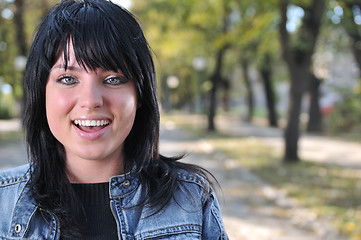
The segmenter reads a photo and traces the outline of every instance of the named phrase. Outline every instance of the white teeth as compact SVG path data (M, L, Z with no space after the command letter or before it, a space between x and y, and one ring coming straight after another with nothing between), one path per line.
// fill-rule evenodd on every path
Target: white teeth
M108 125L109 123L109 121L107 120L76 120L75 119L74 124L80 126L92 127Z

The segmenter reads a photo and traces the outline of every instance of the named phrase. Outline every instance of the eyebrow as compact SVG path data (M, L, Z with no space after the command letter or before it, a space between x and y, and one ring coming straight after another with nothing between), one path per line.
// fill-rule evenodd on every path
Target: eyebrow
M82 71L82 68L81 68L77 66L68 65L67 67L66 65L66 70L74 71L78 71L78 72ZM51 70L54 69L65 69L65 65L61 64L57 64L59 65L54 65L51 69Z
M79 72L83 71L83 68L78 66L76 66L68 65L66 69L66 71L72 71ZM56 64L58 65L54 65L51 69L50 72L54 70L52 69L65 69L65 65L63 64ZM114 72L115 71L111 70L100 69L100 71L104 73L110 71L110 72ZM119 71L115 72L120 74L124 76L125 76L123 72L119 69Z

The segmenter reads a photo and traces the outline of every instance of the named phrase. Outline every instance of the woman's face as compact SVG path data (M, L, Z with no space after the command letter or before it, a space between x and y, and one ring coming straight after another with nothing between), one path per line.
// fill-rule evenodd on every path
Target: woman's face
M137 107L137 99L134 84L131 80L125 78L121 72L107 71L103 69L97 69L93 71L89 69L85 69L77 63L71 46L68 58L68 65L66 71L63 56L59 58L51 69L46 87L46 113L49 126L52 133L59 142L62 143L65 149L67 163L84 162L84 160L97 161L123 161L123 149L124 141L128 135L132 128L136 113Z

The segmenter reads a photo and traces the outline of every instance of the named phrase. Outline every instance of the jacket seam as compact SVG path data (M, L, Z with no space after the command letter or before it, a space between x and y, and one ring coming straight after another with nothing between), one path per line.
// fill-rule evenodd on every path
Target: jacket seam
M0 187L5 187L18 184L19 183L26 182L30 179L26 176L21 176L23 177L16 177L3 180L0 181Z
M5 176L3 175L8 173L7 170L3 171L0 171L0 187L5 187L17 184L22 182L26 182L29 181L30 177L30 175L29 171L30 167L29 166L25 169L20 171L16 174L13 174L16 176ZM20 167L24 167L27 165L22 165L24 166L20 166ZM1 176L2 175L4 176Z
M207 187L205 186L209 185L208 181L202 177L197 175L193 176L187 175L180 173L179 173L177 177L178 180L180 181L192 183L197 185L201 187Z
M192 176L181 174L180 173L177 179L181 182L190 183L188 184L193 184L199 187L199 191L200 191L202 205L204 205L206 203L210 196L212 192L212 189L208 181L203 178L202 177L197 175L193 176ZM185 179L188 178L189 176L189 179Z
M135 239L149 239L157 237L172 235L183 233L195 233L202 234L200 225L192 224L186 224L184 225L180 225L164 228L153 230L141 233L134 236ZM158 231L167 231L169 232L158 233L153 235L151 234ZM175 229L177 228L181 228L184 227L190 227L192 228L184 229ZM171 229L173 229L173 231L168 231Z
M226 239L225 236L225 231L223 227L221 226L223 226L221 216L219 215L215 205L214 204L215 199L214 198L213 193L212 195L213 201L211 207L210 206L211 213L216 221L219 229L220 231L221 239Z

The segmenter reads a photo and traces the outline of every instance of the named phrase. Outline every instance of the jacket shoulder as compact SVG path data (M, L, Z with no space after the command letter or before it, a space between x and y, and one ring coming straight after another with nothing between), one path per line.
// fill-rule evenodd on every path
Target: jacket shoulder
M29 164L28 164L17 167L0 171L0 187L3 187L19 183L28 181L30 177Z
M178 169L177 171L177 175L178 181L184 182L192 184L195 184L203 188L209 188L210 186L210 182L203 176L197 173L182 169Z

